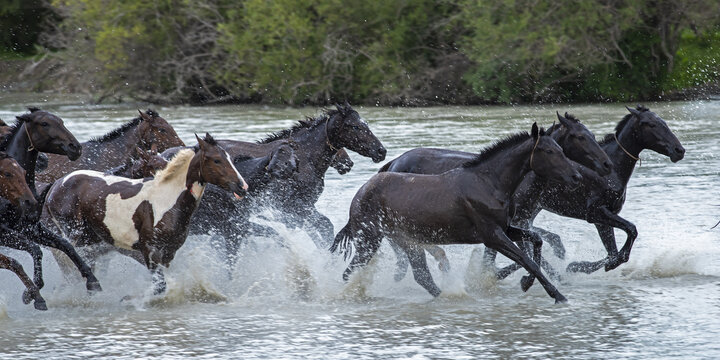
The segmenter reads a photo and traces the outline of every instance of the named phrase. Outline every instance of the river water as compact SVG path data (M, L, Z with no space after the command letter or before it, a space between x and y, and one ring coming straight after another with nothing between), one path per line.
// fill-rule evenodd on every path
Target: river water
M249 238L235 268L227 270L205 236L190 237L166 272L169 293L160 297L150 296L151 278L142 266L117 254L103 259L96 273L105 291L89 297L78 275L63 276L49 251L45 250L46 287L42 290L50 310L42 313L20 302L22 286L11 272L0 271L0 358L77 358L100 357L125 358L157 357L240 358L589 358L720 358L720 228L710 229L720 218L720 101L645 104L667 121L687 150L685 159L674 164L662 155L645 150L630 182L622 215L637 226L639 233L630 261L613 271L584 275L563 274L563 281L554 281L570 303L556 306L538 284L524 294L519 287L521 271L502 281L495 281L479 269L479 253L471 246L446 246L453 267L447 275L440 272L432 258L428 264L444 294L435 300L409 276L397 284L393 279L395 257L385 243L371 265L345 285L340 276L346 265L342 258L316 248L305 232L286 228L272 220L275 214L265 213L253 220L274 226L290 246L280 248L273 239ZM500 137L529 128L534 120L548 127L554 120L556 110L573 112L599 137L610 132L626 112L621 104L594 105L401 108L355 107L386 147L389 160L414 147L428 146L477 151ZM307 115L316 115L319 109L252 106L180 107L156 107L187 143L194 143L193 133L210 132L217 138L257 140L269 132L285 128ZM0 96L0 118L7 121L24 111L24 106L35 105L58 114L81 142L102 134L135 117L142 104L88 106L79 98L4 94ZM337 232L347 221L349 204L357 189L382 166L351 152L355 165L351 173L341 176L330 169L318 209L332 220ZM561 235L568 251L565 261L546 252L547 259L561 270L572 260L599 260L605 253L593 225L543 212L534 223ZM29 272L32 265L28 254L2 250L20 260ZM616 231L620 243L625 240L624 232Z

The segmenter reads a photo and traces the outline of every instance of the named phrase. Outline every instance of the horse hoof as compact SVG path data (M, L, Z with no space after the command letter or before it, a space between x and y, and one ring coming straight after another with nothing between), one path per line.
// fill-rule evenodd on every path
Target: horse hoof
M562 295L563 294L558 294L555 298L555 304L563 304L568 303L568 302L567 298Z
M407 274L398 272L394 274L394 280L395 282L399 282L403 280Z
M31 293L27 290L24 290L22 296L22 302L27 305L28 304L33 300L33 297Z
M578 261L580 262L573 262L568 265L566 269L567 272L581 272L585 273L590 274L596 271L604 264L608 264L602 261L598 262Z
M94 280L96 281L88 281L86 284L86 288L87 290L91 295L97 292L103 291L102 290L102 288L99 282L100 281Z
M523 292L527 292L534 282L534 277L532 277L528 275L524 276L523 276L521 280L521 288Z
M44 299L40 297L39 297L35 299L34 304L34 308L37 310L45 311L48 310L47 305Z

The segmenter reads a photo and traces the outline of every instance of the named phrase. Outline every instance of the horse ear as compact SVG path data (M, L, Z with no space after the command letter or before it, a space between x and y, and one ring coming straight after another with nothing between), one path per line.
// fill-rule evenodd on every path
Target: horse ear
M340 114L345 115L345 109L340 105L336 103L335 105L337 110Z
M217 144L213 137L207 132L206 132L204 140L207 143L211 145L215 145Z
M0 120L0 126L8 126L1 118Z
M534 122L532 126L531 134L533 139L537 140L539 136L539 130L536 122Z
M146 113L145 113L138 109L140 116L144 121L150 121L153 119Z
M32 117L27 114L22 114L24 115L16 116L16 119L20 121L21 122L30 122L32 121Z
M350 109L351 107L351 106L348 101L347 98L344 102L344 105L346 109Z
M206 146L206 142L200 138L197 134L194 134L198 142L199 148L200 146L200 150L204 150Z
M563 126L568 127L570 126L569 120L567 118L567 113L565 113L565 116L560 115L558 111L557 114L558 119Z
M28 110L32 113L38 111L40 111L40 108L36 107L28 107Z
M628 111L632 114L637 116L637 115L641 114L635 109L633 109L629 107L625 106Z

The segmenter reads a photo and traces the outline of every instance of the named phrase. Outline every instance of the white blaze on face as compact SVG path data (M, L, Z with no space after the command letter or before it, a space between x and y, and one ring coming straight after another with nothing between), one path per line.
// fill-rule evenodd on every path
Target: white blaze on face
M226 152L225 151L225 155L230 165L235 172L239 180L243 185L243 189L246 190L248 189L248 185L244 180L244 179L241 175L237 170L232 161L228 153Z

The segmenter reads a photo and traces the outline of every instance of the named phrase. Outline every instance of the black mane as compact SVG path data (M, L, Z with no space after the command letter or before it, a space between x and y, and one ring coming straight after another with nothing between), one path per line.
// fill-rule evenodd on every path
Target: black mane
M631 113L629 113L624 116L620 122L616 125L614 133L606 134L604 138L598 143L601 145L607 143L612 140L614 140L614 137L618 135L624 128L632 117L634 115ZM637 105L636 110L643 112L649 111L649 109L642 105Z
M9 144L11 140L17 133L21 127L24 121L22 119L18 118L13 125L9 125L11 131L3 138L0 141L0 149L4 150L5 149L6 149Z
M132 120L113 130L99 137L95 137L90 140L90 142L99 143L110 141L119 137L129 130L139 125L143 120L140 116Z
M530 138L530 134L526 132L521 132L506 137L493 143L493 144L485 148L473 159L461 165L465 168L476 166L491 158L499 153L512 147Z
M258 144L266 144L275 141L288 138L294 133L299 130L304 129L312 129L316 127L329 119L333 116L339 113L339 110L325 110L324 113L314 118L308 117L304 120L299 121L299 122L288 129L286 129L270 134L264 139L257 141Z

